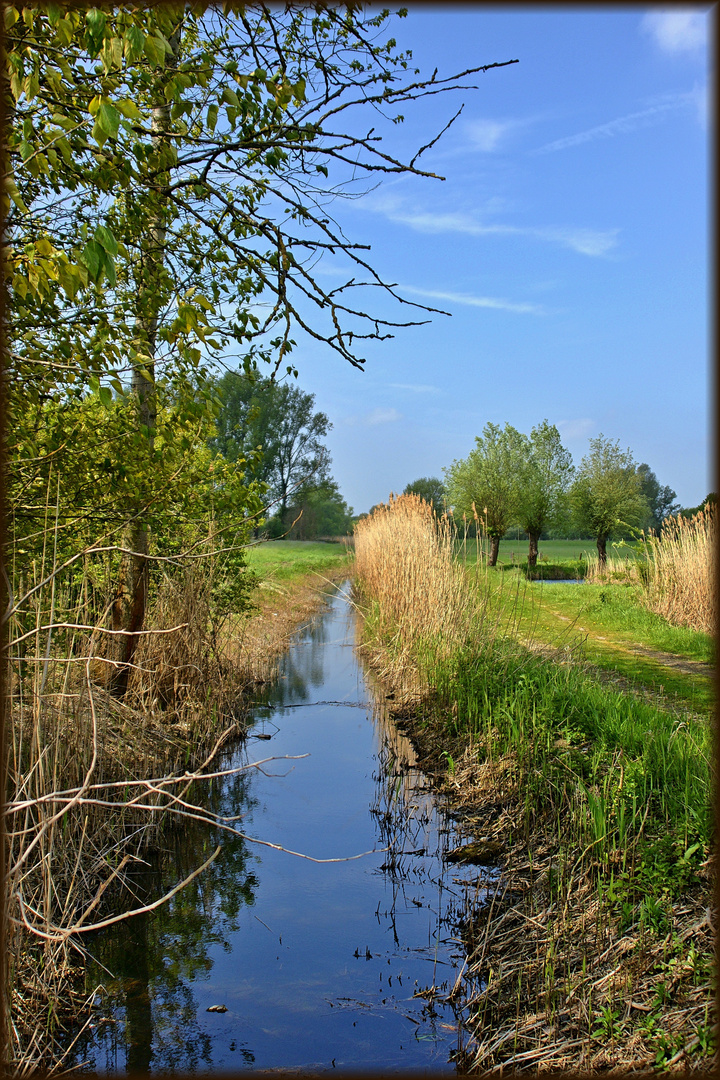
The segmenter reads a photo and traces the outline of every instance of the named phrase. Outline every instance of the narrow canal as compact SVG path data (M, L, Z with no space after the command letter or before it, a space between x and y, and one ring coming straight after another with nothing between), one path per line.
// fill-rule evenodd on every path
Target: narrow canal
M265 706L258 708L248 740L224 759L224 766L274 757L262 766L213 783L202 797L216 814L242 815L237 827L248 835L318 859L337 859L372 852L348 861L312 862L191 821L173 832L165 847L133 881L136 897L146 904L199 866L219 842L223 849L213 864L164 905L100 933L88 944L94 960L89 978L104 987L97 997L98 1015L112 1018L80 1052L89 1072L195 1072L284 1069L299 1071L455 1071L454 1056L463 1039L461 995L446 1001L459 979L464 957L458 929L469 903L480 901L477 867L446 864L442 856L464 839L416 765L411 745L374 704L371 683L354 650L355 620L347 582L293 641Z

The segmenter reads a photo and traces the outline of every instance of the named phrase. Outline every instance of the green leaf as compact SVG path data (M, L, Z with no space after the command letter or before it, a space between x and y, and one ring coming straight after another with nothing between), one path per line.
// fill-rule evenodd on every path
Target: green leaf
M163 66L165 61L165 50L161 41L154 37L146 37L144 44L144 51L145 55L150 62L156 66Z
M96 123L106 136L114 138L117 136L120 118L120 114L113 104L105 102L101 104L96 117Z
M85 20L94 38L101 38L104 32L106 21L106 15L97 8L93 8L86 13Z
M108 254L114 257L118 252L118 244L112 232L106 226L98 225L95 230L94 237Z
M129 99L126 99L116 102L116 107L122 115L124 117L130 119L141 119L141 114L135 102Z
M11 28L16 23L20 16L19 11L13 7L6 7L4 14L4 24L6 30Z
M214 132L216 126L218 115L218 104L213 104L208 107L207 114L207 125L211 132Z
M106 409L110 409L112 402L112 392L110 388L106 386L100 386L98 392L101 403Z
M107 135L100 124L96 120L91 132L92 136L98 144L102 148L107 140Z
M104 262L105 254L103 250L95 240L90 240L80 254L79 259L87 268L92 281L97 281Z
M125 36L124 52L127 59L132 62L137 60L144 54L145 36L138 26L131 26L128 30Z

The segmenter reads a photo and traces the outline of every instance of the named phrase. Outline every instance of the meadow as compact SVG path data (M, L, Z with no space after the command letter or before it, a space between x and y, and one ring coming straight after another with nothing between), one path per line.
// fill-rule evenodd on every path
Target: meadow
M467 1066L484 1069L516 1064L576 1068L664 1066L709 1053L711 933L703 914L710 895L712 762L710 669L713 652L710 635L673 624L649 610L637 587L608 583L598 586L524 582L518 571L503 572L459 555L454 539L419 500L402 496L360 523L356 533L357 596L365 615L365 647L371 663L392 689L405 723L409 723L425 760L483 837L500 851L501 884L513 900L495 902L467 932L470 970L485 979L486 988L472 1004L477 1050Z
M248 568L257 575L261 581L289 582L305 575L333 572L348 565L348 549L341 543L277 540L251 544L246 551Z

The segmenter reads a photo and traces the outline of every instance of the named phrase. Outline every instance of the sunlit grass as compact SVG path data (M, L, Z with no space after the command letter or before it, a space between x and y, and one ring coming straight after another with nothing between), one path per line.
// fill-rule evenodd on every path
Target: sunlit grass
M280 540L251 545L247 550L248 567L263 580L278 580L283 582L310 574L322 574L346 565L350 565L350 558L344 544Z

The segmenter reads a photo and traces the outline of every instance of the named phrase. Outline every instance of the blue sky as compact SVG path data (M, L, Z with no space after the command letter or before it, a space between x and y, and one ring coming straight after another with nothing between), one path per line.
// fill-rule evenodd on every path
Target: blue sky
M392 32L423 72L447 74L480 64L518 58L519 63L474 77L478 90L433 98L404 109L406 121L385 131L389 151L410 155L438 132L464 99L464 113L424 160L424 167L446 176L444 182L410 176L391 178L359 199L333 204L333 213L351 239L371 244L370 263L406 297L451 311L451 318L434 314L431 324L398 331L393 341L368 344L364 374L310 340L299 339L295 357L301 389L311 391L334 425L328 440L339 490L358 513L419 477L435 474L469 452L486 422L510 423L525 433L545 418L557 425L577 464L598 432L618 441L676 491L681 505L696 505L712 487L709 342L709 102L708 9L447 7L411 6L407 19L393 21ZM350 263L327 260L318 272L340 278Z

